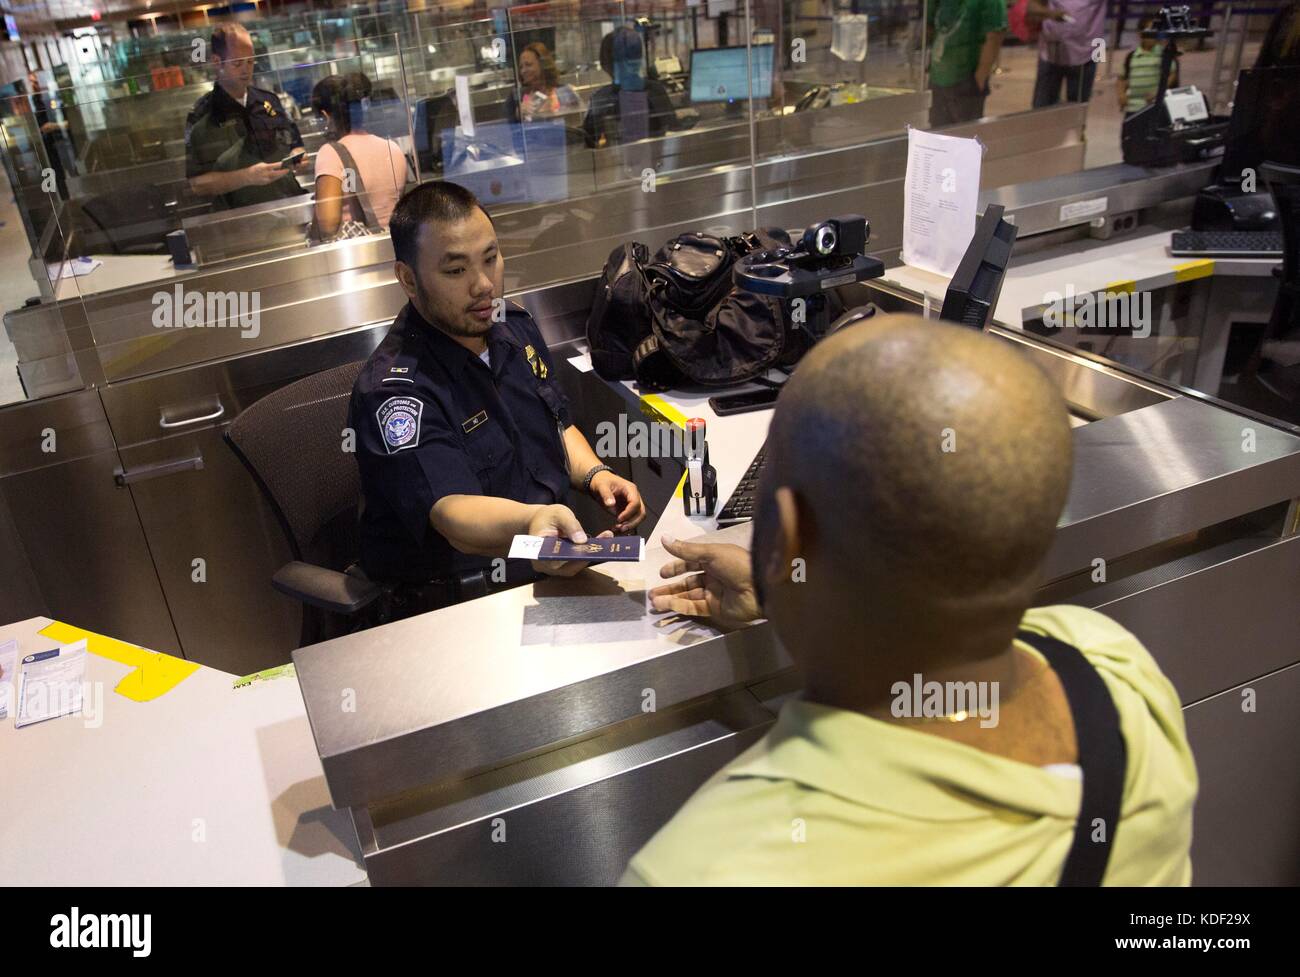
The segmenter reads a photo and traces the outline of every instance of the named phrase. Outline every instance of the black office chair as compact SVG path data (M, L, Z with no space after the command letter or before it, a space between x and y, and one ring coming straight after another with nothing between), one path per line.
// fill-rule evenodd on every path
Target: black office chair
M1293 423L1300 423L1300 167L1265 162L1260 168L1260 174L1268 186L1277 205L1283 235L1283 259L1280 271L1281 282L1268 325L1240 376L1239 384L1248 406Z
M343 449L350 393L363 363L354 362L309 376L273 392L246 408L231 424L223 437L247 468L281 524L294 558L272 575L273 588L303 603L302 645L381 623L388 618L391 589L367 579L354 562L358 553L357 516L361 493L355 454Z

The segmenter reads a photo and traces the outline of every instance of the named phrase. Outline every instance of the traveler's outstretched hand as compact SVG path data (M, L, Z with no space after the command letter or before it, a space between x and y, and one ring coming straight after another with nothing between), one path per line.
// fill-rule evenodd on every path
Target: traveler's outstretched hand
M729 628L740 627L762 617L753 583L749 551L733 544L682 542L666 536L661 539L666 550L677 558L661 567L659 576L666 578L686 576L650 590L653 609L657 611L670 611L689 616L707 618L717 625Z

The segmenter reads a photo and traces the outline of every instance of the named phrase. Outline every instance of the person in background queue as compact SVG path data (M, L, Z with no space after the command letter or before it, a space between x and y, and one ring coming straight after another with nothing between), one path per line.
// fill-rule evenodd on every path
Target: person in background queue
M292 174L309 171L301 134L273 93L253 86L254 50L251 36L241 25L227 24L215 28L210 39L210 58L215 74L215 87L196 102L186 121L186 174L191 189L197 196L212 199L219 208L235 208L305 194ZM295 154L301 157L296 164L282 162Z
M1058 884L1069 853L1099 841L1092 817L1076 833L1083 787L1075 718L1060 675L1078 693L1081 680L1112 702L1128 758L1105 766L1114 781L1119 823L1106 824L1111 849L1101 881L1109 885L1187 885L1197 777L1177 692L1136 637L1097 611L1071 606L1031 607L1070 484L1072 438L1067 408L1051 380L1012 346L966 328L908 316L886 316L838 331L810 352L783 391L771 424L750 553L737 546L663 541L676 560L661 569L662 577L687 576L650 591L654 607L738 627L765 615L802 674L804 693L784 703L776 724L759 742L709 780L631 861L623 882L650 884ZM964 691L969 708L916 709L916 680Z
M936 0L929 7L931 47L930 81L932 100L930 123L933 128L977 120L983 115L985 102L990 90L990 81L1000 53L1003 35L1008 24L1005 0Z
M635 485L601 464L583 434L571 423L568 405L538 326L526 311L502 300L504 263L491 219L470 190L441 180L414 187L396 204L389 225L395 256L395 274L409 300L358 376L350 402L349 427L354 430L362 491L361 566L372 579L400 583L407 614L536 579L538 573L573 575L585 565L579 562L549 563L505 560L503 580L492 560L506 556L515 535L557 535L584 543L587 534L564 500L570 487L590 494L615 517L615 532L629 532L643 520L646 510Z
M1068 102L1086 102L1090 100L1099 60L1104 57L1106 0L1029 0L1028 15L1029 21L1042 23L1039 37L1037 72L1031 106L1035 109L1058 104L1063 83Z
M1164 48L1155 38L1146 36L1142 33L1154 29L1155 19L1149 17L1140 22L1139 29L1139 44L1126 57L1117 81L1116 92L1119 106L1126 116L1138 111L1154 101L1158 91ZM1179 65L1176 57L1170 68L1169 88L1177 87L1179 83Z

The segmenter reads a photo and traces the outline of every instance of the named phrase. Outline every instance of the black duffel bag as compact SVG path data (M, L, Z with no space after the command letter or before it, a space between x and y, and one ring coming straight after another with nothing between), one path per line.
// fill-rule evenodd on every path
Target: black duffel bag
M623 245L610 254L586 328L594 369L608 380L636 379L644 390L664 390L688 383L723 386L751 379L776 366L793 366L811 344L810 336L791 322L782 300L736 287L732 279L735 260L754 251L792 246L788 235L781 228L766 228L728 239L700 233L683 234L665 244L648 263L640 259L647 249L638 244Z
M636 348L651 331L647 284L643 269L648 262L649 250L644 244L633 242L616 247L610 254L595 293L587 325L587 336L591 360L596 373L606 380L630 379L634 376L633 355Z

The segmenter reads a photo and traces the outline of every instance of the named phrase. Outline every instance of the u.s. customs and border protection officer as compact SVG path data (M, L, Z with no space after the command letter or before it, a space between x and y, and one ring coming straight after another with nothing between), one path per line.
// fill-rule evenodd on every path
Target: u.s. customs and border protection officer
M211 60L216 78L213 89L197 101L186 120L186 176L195 195L212 199L218 208L242 207L306 193L280 162L304 146L301 134L274 93L252 86L254 51L251 37L240 25L223 25L215 29L211 38ZM311 165L304 160L297 169Z
M397 614L414 613L535 579L539 573L573 575L585 564L492 560L506 555L515 534L558 535L583 543L587 537L573 512L562 503L570 486L593 494L616 519L615 531L630 531L646 514L636 486L603 466L571 418L537 325L523 309L501 301L505 270L492 223L471 192L455 184L434 181L413 189L398 202L390 222L397 278L410 299L358 376L350 403L349 426L354 433L362 488L361 567L372 580L399 582Z

